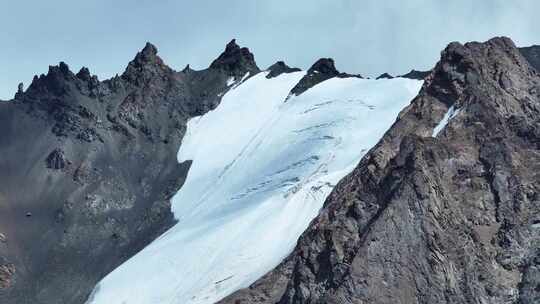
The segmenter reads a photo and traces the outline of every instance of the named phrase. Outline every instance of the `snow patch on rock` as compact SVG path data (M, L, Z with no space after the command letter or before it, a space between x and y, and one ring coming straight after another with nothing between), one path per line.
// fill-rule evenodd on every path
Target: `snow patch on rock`
M452 118L453 118L459 114L460 110L461 109L455 109L455 105L452 105L448 110L441 121L439 123L433 130L432 137L437 137L440 132L445 128Z

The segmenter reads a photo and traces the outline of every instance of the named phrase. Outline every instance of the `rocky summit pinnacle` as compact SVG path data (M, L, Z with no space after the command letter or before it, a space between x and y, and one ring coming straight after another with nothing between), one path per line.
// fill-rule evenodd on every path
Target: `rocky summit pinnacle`
M135 58L132 62L142 65L142 64L155 63L155 62L160 60L158 56L157 55L158 51L156 47L151 43L147 41L143 49L139 52L137 54Z
M302 69L289 67L284 61L278 61L272 65L267 69L268 73L266 77L268 79L276 77L284 73L290 73L300 71Z
M78 78L82 80L89 81L91 78L91 74L88 68L86 67L82 67L76 75L77 77Z
M318 60L309 68L308 73L309 74L317 73L321 73L330 76L336 76L340 74L338 70L336 69L334 61L332 58L321 58Z
M241 47L237 44L235 39L232 39L226 46L224 52L219 55L219 57L212 62L209 68L211 69L223 71L230 76L237 78L242 78L248 71L252 76L260 71L255 61L254 56L247 47Z
M142 50L136 54L135 58L129 63L121 77L131 82L135 82L140 83L145 82L158 75L164 76L173 74L173 70L167 66L157 54L158 52L157 48L151 43L147 42Z
M299 95L316 85L324 81L334 77L346 78L349 77L355 77L362 78L362 75L353 75L339 72L336 68L334 62L333 58L320 58L309 68L306 74L290 92L291 95Z

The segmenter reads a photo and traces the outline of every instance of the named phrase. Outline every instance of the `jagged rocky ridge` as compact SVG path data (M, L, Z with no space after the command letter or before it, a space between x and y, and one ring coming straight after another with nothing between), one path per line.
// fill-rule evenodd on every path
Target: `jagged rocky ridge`
M164 64L153 45L147 44L128 65L124 74L101 82L85 68L74 74L65 63L50 67L46 75L36 76L25 92L21 83L13 100L0 103L0 283L0 303L83 303L98 280L162 233L174 223L169 200L182 184L190 163L177 164L176 155L189 118L202 114L216 107L230 79L258 71L252 55L246 48L240 48L233 39L208 69L197 71L187 68L178 73Z
M294 252L283 264L246 290L242 290L224 301L234 303L443 303L494 302L537 303L539 295L538 219L538 77L507 39L499 38L483 44L451 44L443 53L440 64L428 75L424 89L354 172L342 181L327 201L324 211L302 238ZM82 303L97 281L173 224L169 198L183 183L189 164L176 164L176 153L188 119L216 107L232 78L236 82L259 71L252 54L232 41L207 70L195 71L188 66L179 73L165 66L150 43L137 55L122 75L101 82L85 68L74 75L64 63L51 67L48 74L36 77L26 92L20 84L14 100L0 103L0 212L0 303ZM459 110L436 139L430 138L434 127L450 108ZM538 69L538 47L518 49L534 68ZM270 72L288 72L292 69L278 63ZM310 82L304 88L319 84L324 79Z
M328 198L322 211L299 240L294 252L275 269L248 288L235 293L220 303L538 303L540 299L540 115L540 78L538 73L508 38L496 38L484 43L451 44L442 52L440 61L426 79L422 90L378 144L363 159L357 168L339 183ZM438 135L433 138L435 128L450 110L454 115Z
M101 82L86 67L74 74L65 63L50 67L46 75L35 76L27 90L20 84L13 100L0 103L0 126L3 131L0 136L0 248L0 302L5 303L83 303L99 279L140 250L175 223L168 201L184 182L190 163L177 164L176 154L190 117L199 116L216 107L226 92L260 71L248 49L240 47L232 40L221 55L206 69L197 72L188 65L179 73L168 67L157 54L156 47L148 43L128 65L123 74ZM270 78L300 70L279 61L268 69Z
M432 72L430 71L420 71L412 69L411 71L405 74L397 76L396 77L406 78L410 79L423 80ZM376 77L376 79L391 79L396 78L388 73L384 73Z

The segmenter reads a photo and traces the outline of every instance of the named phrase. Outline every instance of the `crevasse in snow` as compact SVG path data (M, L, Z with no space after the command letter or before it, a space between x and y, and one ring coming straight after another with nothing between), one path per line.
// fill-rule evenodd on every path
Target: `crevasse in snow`
M398 113L418 93L421 81L399 78L384 80L375 80L352 78L334 78L321 83L299 96L293 96L284 102L289 92L306 72L296 72L269 79L262 73L255 75L225 94L220 105L213 111L189 121L187 131L178 154L178 161L193 160L184 185L173 198L172 209L179 222L167 232L104 278L96 287L88 303L177 304L214 303L236 290L247 286L277 265L294 247L298 238L317 214L334 185L355 167L363 155L375 144L394 121Z

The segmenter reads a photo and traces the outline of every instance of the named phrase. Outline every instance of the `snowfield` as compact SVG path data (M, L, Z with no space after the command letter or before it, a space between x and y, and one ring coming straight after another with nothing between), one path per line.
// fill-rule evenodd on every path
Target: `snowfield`
M246 287L280 263L294 247L298 238L317 214L334 185L354 168L363 156L382 136L395 120L398 114L418 92L423 82L404 78L374 80L353 78L334 78L323 82L299 96L292 96L285 102L289 92L306 72L296 72L269 79L264 72L255 75L226 93L217 109L189 121L186 135L178 153L178 161L193 160L184 185L173 198L172 205L173 211L179 222L167 232L104 278L96 287L87 304L179 304L214 303L238 289Z

